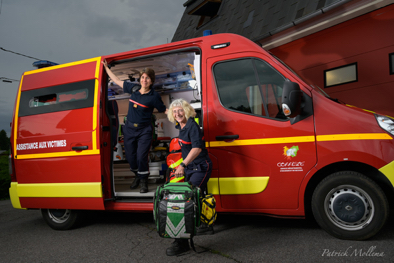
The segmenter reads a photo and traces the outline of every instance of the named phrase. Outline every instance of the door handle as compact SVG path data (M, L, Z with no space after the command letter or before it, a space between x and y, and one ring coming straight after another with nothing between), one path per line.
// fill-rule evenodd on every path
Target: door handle
M239 137L240 136L236 134L234 135L226 135L216 136L216 139L217 141L230 140L238 139Z
M73 149L72 150L76 151L87 150L88 148L88 146L75 146L71 148Z

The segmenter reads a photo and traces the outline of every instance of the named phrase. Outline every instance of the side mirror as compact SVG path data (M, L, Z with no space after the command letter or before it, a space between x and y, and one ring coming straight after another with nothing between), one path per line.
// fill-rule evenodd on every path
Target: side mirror
M288 79L286 79L283 87L282 100L282 110L285 116L292 118L295 117L301 113L301 105L303 94L300 88L298 83L292 82Z

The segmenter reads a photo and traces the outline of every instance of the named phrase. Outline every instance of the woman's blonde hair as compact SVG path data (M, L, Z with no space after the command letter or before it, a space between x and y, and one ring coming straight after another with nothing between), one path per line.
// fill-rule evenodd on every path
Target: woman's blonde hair
M173 101L170 105L167 116L170 122L175 123L176 121L173 115L173 108L178 107L182 107L185 113L185 117L187 120L191 117L195 117L196 115L196 113L193 107L185 100L181 98L182 99L177 99Z

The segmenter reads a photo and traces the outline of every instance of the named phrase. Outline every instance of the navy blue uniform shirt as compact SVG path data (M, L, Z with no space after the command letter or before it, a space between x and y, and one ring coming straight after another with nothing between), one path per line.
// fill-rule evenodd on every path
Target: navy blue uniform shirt
M209 159L208 153L205 147L205 141L203 138L203 134L200 128L191 116L187 122L185 126L181 129L179 124L176 125L176 128L180 130L179 137L179 143L181 147L182 154L182 158L185 159L193 147L194 148L201 148L202 150L198 156L191 163L198 164L205 160Z
M124 92L131 94L129 101L129 107L128 111L127 120L132 123L142 123L151 122L151 116L155 107L159 112L163 112L167 109L160 96L152 87L149 92L145 94L142 94L138 91L132 93L132 88L135 86L140 84L128 82L124 82L123 87Z

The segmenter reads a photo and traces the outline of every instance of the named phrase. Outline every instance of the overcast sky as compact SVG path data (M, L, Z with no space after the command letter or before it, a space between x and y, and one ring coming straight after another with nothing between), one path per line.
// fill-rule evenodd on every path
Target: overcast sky
M0 17L0 48L23 54L43 60L49 60L60 64L105 55L166 43L171 41L185 8L183 4L187 0L0 0L2 2ZM23 72L35 69L32 65L36 60L0 50L0 77L4 77L17 80L12 83L7 83L0 80L0 130L4 129L10 137L10 124L12 117L16 94L21 76Z

